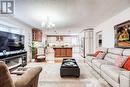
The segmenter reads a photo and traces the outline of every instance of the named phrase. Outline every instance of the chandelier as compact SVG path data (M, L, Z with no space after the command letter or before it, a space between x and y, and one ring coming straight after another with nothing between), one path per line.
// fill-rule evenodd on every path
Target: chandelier
M51 22L49 17L47 16L45 20L43 22L42 20L41 26L46 29L49 29L55 27L55 24Z

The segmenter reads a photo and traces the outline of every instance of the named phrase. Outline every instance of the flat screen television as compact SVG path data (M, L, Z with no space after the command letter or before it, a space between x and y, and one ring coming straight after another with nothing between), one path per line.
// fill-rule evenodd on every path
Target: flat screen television
M0 31L0 52L3 52L4 50L8 51L12 51L23 50L24 48L24 35L21 35L7 32Z
M126 48L130 48L130 20L127 21L122 23L115 26L115 47Z

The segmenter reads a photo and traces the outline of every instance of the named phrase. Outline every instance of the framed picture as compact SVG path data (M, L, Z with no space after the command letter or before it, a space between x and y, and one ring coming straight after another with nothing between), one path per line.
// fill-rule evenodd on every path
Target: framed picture
M127 21L126 21L120 24L116 25L115 25L114 29L115 33L115 47L126 48L130 48L130 20L129 20Z

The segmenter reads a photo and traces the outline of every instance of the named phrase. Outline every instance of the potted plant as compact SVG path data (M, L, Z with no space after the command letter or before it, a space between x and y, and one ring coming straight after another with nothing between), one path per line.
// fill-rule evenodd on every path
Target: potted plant
M31 50L32 55L32 59L35 59L36 50L35 43L32 41L31 45L29 46Z
M48 54L48 50L47 49L49 46L49 44L47 40L45 42L44 50L45 48L45 53Z

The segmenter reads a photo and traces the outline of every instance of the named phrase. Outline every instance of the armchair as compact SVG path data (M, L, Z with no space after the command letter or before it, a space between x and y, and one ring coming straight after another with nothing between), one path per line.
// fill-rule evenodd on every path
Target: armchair
M37 50L35 60L37 62L42 62L46 61L45 48L43 47L38 47Z
M28 70L21 75L11 75L9 71L7 66L6 65L3 61L0 61L0 87L37 87L38 83L38 81L39 75L42 70L42 68L40 67L35 67L27 69Z

